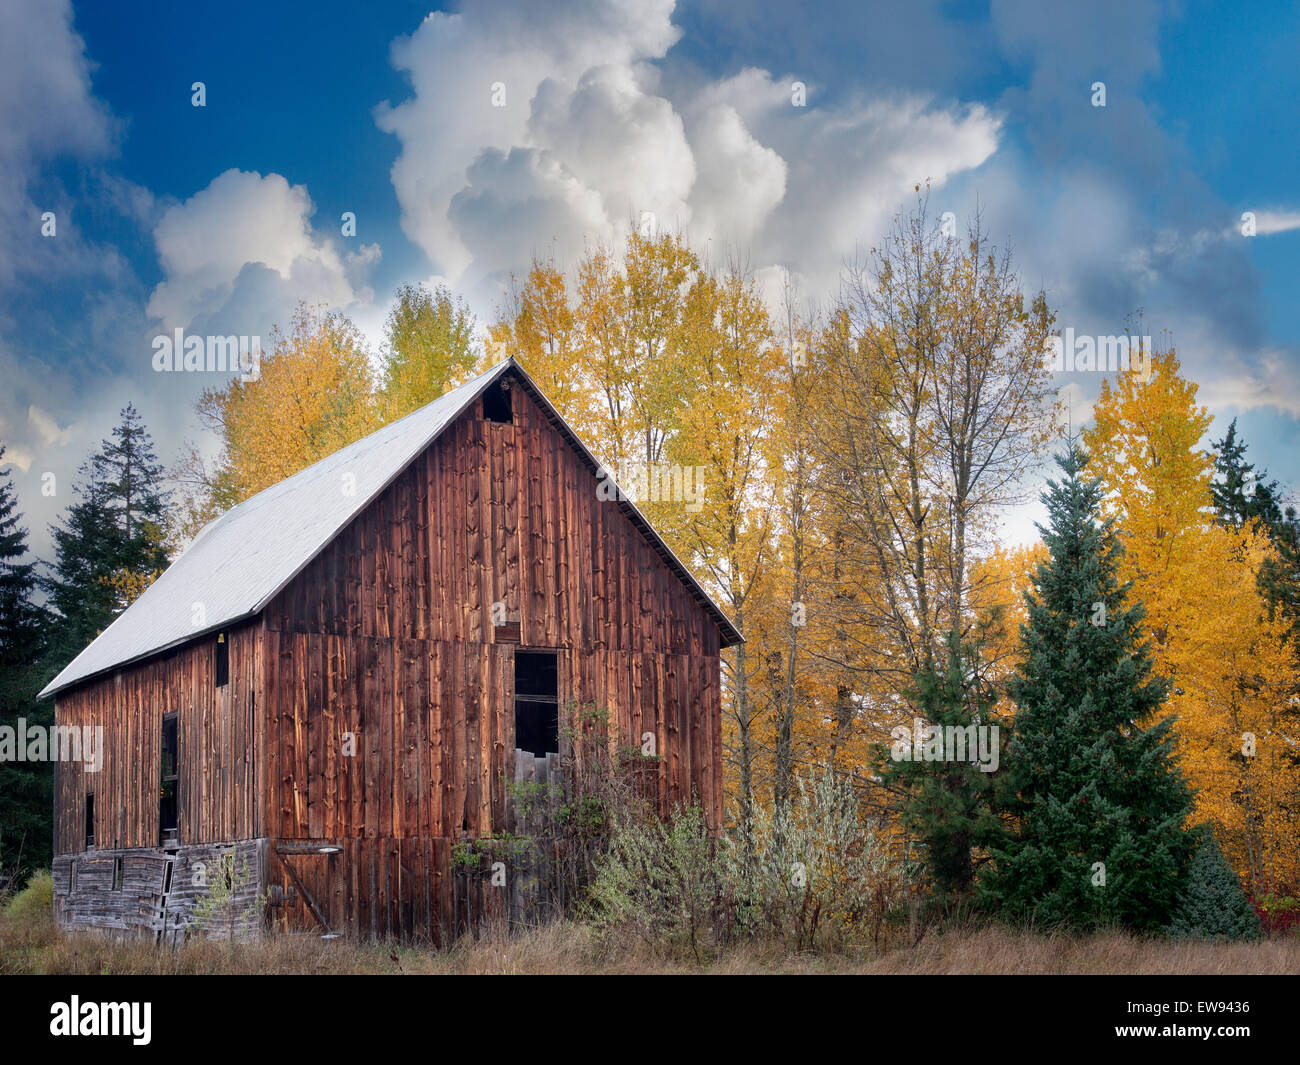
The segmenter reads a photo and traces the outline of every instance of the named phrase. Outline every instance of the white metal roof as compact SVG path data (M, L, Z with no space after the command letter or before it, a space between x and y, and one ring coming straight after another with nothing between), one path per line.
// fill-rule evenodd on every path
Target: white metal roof
M514 360L506 360L423 407L238 504L205 527L168 569L40 692L42 698L88 678L164 650L258 613L449 425L496 378L512 367L557 423L557 427L594 463L591 454ZM621 504L721 627L724 647L741 640L739 633L633 505Z

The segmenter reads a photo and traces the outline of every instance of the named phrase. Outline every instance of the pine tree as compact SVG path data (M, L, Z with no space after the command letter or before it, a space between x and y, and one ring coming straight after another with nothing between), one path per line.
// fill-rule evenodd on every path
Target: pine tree
M1191 853L1192 839L1183 827L1193 799L1172 755L1172 716L1147 725L1166 697L1168 684L1153 673L1140 605L1126 606L1117 574L1121 549L1111 523L1099 521L1102 490L1098 481L1082 479L1087 456L1074 440L1056 461L1066 476L1062 482L1050 481L1044 496L1050 525L1040 530L1049 553L1026 596L1028 621L1022 628L1023 658L1008 687L1018 713L999 789L1000 805L1014 826L1008 840L992 849L994 869L981 883L987 900L1010 918L1081 928L1118 923L1136 929L1158 929L1167 923Z
M162 531L165 525L168 494L161 486L165 473L154 452L152 440L134 406L130 403L121 413L121 422L113 431L112 439L104 441L100 451L91 461L106 491L104 502L119 533L120 553L117 560L118 567L137 572L154 572L166 567L167 557L162 545Z
M1259 938L1261 930L1258 917L1249 901L1238 877L1222 853L1211 826L1199 826L1199 843L1189 869L1186 885L1168 929L1171 935L1198 939L1235 940Z
M119 536L106 500L107 491L92 462L86 462L79 469L82 480L73 487L78 500L68 506L61 524L51 526L55 559L52 573L40 579L56 616L50 637L48 673L55 674L86 646L114 619L115 596L110 582L120 555Z
M1267 471L1256 472L1255 465L1246 460L1247 444L1237 436L1235 418L1223 439L1214 443L1216 455L1212 496L1218 521L1228 528L1239 529L1250 521L1259 521L1276 551L1274 556L1265 560L1258 575L1258 586L1268 601L1271 617L1280 616L1290 627L1292 644L1300 648L1300 516L1294 507L1281 507L1282 491L1277 481L1268 479Z
M52 676L96 637L124 608L123 582L139 585L153 579L167 564L163 533L166 522L167 494L161 487L165 474L155 455L152 440L134 407L128 404L110 438L79 469L82 480L74 487L78 500L67 507L62 524L51 527L55 554L53 573L41 579L56 615L47 669Z
M40 685L38 668L44 647L44 611L35 601L36 582L35 563L27 560L27 531L22 525L10 469L0 469L0 726L16 727L19 717L33 727L52 723L52 707L34 702ZM39 868L51 859L51 774L48 764L0 760L0 870L9 875L19 868ZM5 449L0 444L0 461Z
M895 729L896 743L880 749L878 766L881 783L902 795L899 817L911 840L921 844L932 888L933 901L946 911L968 897L985 850L1000 829L992 804L996 773L980 768L978 742L965 744L964 758L944 744L940 759L916 758L917 745L936 735L930 729L961 729L991 726L994 694L981 675L977 648L955 636L948 637L943 669L920 670L910 699L924 723L925 737L916 737L914 721L907 736ZM990 731L985 738L986 764L997 768L992 759L1001 759L1001 749L994 753L989 739L1001 735Z
M1277 480L1268 480L1267 471L1257 471L1253 463L1246 461L1247 444L1237 436L1236 419L1234 419L1223 439L1214 443L1215 454L1214 475L1211 484L1211 496L1218 520L1228 528L1239 529L1251 520L1258 520L1270 529L1284 520L1279 503L1280 489Z

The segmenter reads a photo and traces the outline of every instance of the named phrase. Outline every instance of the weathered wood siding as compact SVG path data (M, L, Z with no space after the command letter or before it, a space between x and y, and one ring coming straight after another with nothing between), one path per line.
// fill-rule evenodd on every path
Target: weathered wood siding
M271 924L284 930L443 937L495 913L506 914L519 891L490 889L476 872L452 867L454 845L511 828L505 782L515 776L513 667L516 647L557 653L559 700L607 706L620 736L637 744L653 733L661 807L699 798L715 828L721 824L721 695L718 630L714 621L620 506L597 497L595 472L521 387L514 387L512 423L495 425L476 402L380 494L261 613L230 633L230 684L216 690L211 635L57 696L60 724L103 726L106 746L102 773L61 765L56 780L56 850L61 856L82 852L85 791L94 790L98 850L157 847L162 715L177 711L180 761L179 843L257 842L261 883L272 893ZM119 909L78 897L70 911L105 921ZM504 604L506 626L493 625L493 603ZM340 478L340 507L348 506L346 478Z
M504 642L506 636L492 624L492 603L503 602L508 622L518 622L522 646L717 657L719 633L709 615L616 503L598 499L594 473L548 421L544 411L516 386L512 425L484 421L476 403L353 521L266 609L267 625L272 629L365 637L484 643ZM340 479L340 506L346 506L345 481Z
M721 817L719 636L713 621L618 505L598 499L595 476L531 398L514 388L512 425L487 422L476 403L349 525L266 609L266 753L261 779L268 835L286 839L396 838L429 840L484 836L505 828L505 780L513 777L513 640L492 623L492 603L502 602L521 647L559 652L559 697L608 706L623 736L638 742L649 731L661 756L660 794L665 806L698 796L716 827ZM354 736L355 754L343 754L348 733Z
M254 786L262 669L259 655L260 627L255 621L230 631L229 640L229 682L219 690L215 684L215 636L207 636L169 652L119 670L56 696L56 719L59 726L101 727L104 747L101 770L93 773L79 761L55 764L55 854L72 854L84 850L85 795L93 791L96 847L102 850L158 846L162 726L164 714L177 712L179 773L178 838L182 844L253 838L260 835Z

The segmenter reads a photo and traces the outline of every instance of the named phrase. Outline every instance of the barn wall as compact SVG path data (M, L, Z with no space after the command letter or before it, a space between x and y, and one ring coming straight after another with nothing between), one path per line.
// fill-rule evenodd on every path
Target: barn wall
M268 632L267 729L262 792L269 800L262 820L273 838L292 839L482 837L507 828L505 779L514 779L513 646ZM707 693L717 689L717 660L691 656L605 652L584 653L560 648L560 699L607 706L623 737L655 736L663 808L696 797L716 813L716 795L721 788L718 715L708 713Z
M595 476L522 389L514 388L512 425L487 422L476 402L266 608L268 724L265 821L282 838L478 836L503 827L504 781L513 758L512 660L514 645L561 651L561 697L609 707L625 739L655 733L660 765L660 792L666 806L697 795L716 826L721 821L721 696L718 631L706 612L617 504L597 498ZM342 733L358 735L356 757L341 756ZM506 626L492 625L492 603L504 603Z
M229 632L229 683L218 690L215 685L215 637L208 637L56 695L56 719L59 726L102 726L104 749L102 768L93 773L81 762L60 762L55 775L55 854L74 854L85 850L84 810L87 791L94 793L96 850L157 847L158 842L162 718L166 713L178 713L179 778L178 829L180 843L201 843L257 837L257 809L253 790L256 753L256 721L262 672L258 624L247 624Z
M273 844L309 839L340 848L336 854L294 854L288 861L332 929L369 934L446 934L462 912L485 914L502 899L458 874L449 861L453 843L510 829L505 780L514 778L513 656L517 647L558 651L561 699L607 706L624 740L655 734L661 807L698 797L715 827L721 824L721 689L717 626L621 509L597 498L595 476L524 392L514 389L512 425L485 422L475 403L266 608L266 756L262 765L263 820ZM282 907L276 920L287 930L321 926L302 904ZM295 887L286 869L269 871L285 891ZM506 626L493 626L492 603L504 603Z
M508 623L520 623L523 645L716 656L719 632L706 612L617 504L597 499L594 475L522 389L514 388L514 424L500 425L482 419L478 402L456 422L310 564L266 609L269 628L345 635L484 643L503 642L508 634L492 624L492 603L503 602Z

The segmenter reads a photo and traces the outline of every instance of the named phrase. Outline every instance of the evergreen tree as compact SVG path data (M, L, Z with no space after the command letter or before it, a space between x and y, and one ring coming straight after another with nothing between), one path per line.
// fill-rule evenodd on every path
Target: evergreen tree
M1280 489L1277 480L1268 480L1267 471L1256 471L1255 465L1246 460L1247 445L1237 435L1235 418L1223 439L1213 443L1216 455L1211 490L1213 504L1219 523L1237 530L1250 521L1257 520L1270 530L1284 519L1280 505Z
M22 525L10 468L1 468L0 473L0 725L16 728L20 717L30 726L43 726L52 723L52 705L35 703L35 695L40 686L39 664L44 648L44 611L35 601L36 582L35 563L27 561L27 531ZM48 764L0 760L0 872L13 875L19 868L32 869L48 864L51 854L51 773ZM0 444L0 462L5 448Z
M161 486L166 473L154 453L152 439L133 405L129 404L121 413L121 422L114 430L111 439L103 442L100 452L91 459L98 479L105 487L104 503L117 530L120 550L117 566L138 572L151 572L165 568L167 561L161 534L166 522L167 493Z
M1172 716L1147 725L1167 695L1168 683L1154 674L1142 627L1142 605L1126 605L1117 574L1121 548L1110 521L1100 522L1101 483L1081 477L1088 457L1073 440L1057 461L1066 478L1050 482L1044 495L1050 526L1040 529L1049 552L1026 596L1028 620L1022 627L1023 659L1008 688L1018 712L999 789L1000 805L1014 826L1007 840L993 849L993 871L981 880L986 899L1009 917L1080 928L1116 923L1138 930L1166 926L1189 861L1193 838L1182 828L1192 805L1190 791L1172 757Z
M1186 885L1168 929L1170 935L1201 939L1228 940L1257 939L1261 931L1259 920L1244 891L1240 881L1221 851L1211 826L1199 826L1197 849L1189 869Z
M992 806L995 772L980 769L978 740L967 742L978 733L963 734L964 751L954 751L946 742L932 749L940 758L925 757L925 741L938 742L932 729L943 729L944 742L952 731L993 724L994 693L981 674L977 647L954 636L948 637L943 668L919 671L910 699L922 721L923 737L916 736L916 721L908 722L906 735L895 729L896 743L880 749L878 766L881 783L902 796L899 816L910 837L922 845L934 900L941 909L948 909L968 897L987 847L1000 828ZM986 733L985 750L1000 761L1002 751L992 752L988 739L1001 734Z
M1283 508L1282 491L1277 481L1268 479L1267 471L1256 472L1255 465L1246 460L1247 444L1237 436L1235 418L1223 439L1213 444L1216 452L1215 473L1211 488L1217 521L1226 527L1238 529L1250 521L1258 521L1269 536L1276 552L1276 556L1266 560L1258 575L1259 587L1268 600L1272 617L1281 616L1290 625L1293 645L1300 647L1300 514L1291 506Z
M47 671L52 676L97 636L124 608L123 582L137 586L155 576L168 564L163 542L168 494L161 487L165 474L154 453L152 440L132 405L126 406L111 438L79 468L82 480L74 487L78 500L67 507L62 524L51 527L55 556L53 573L41 579L57 617L50 643Z

